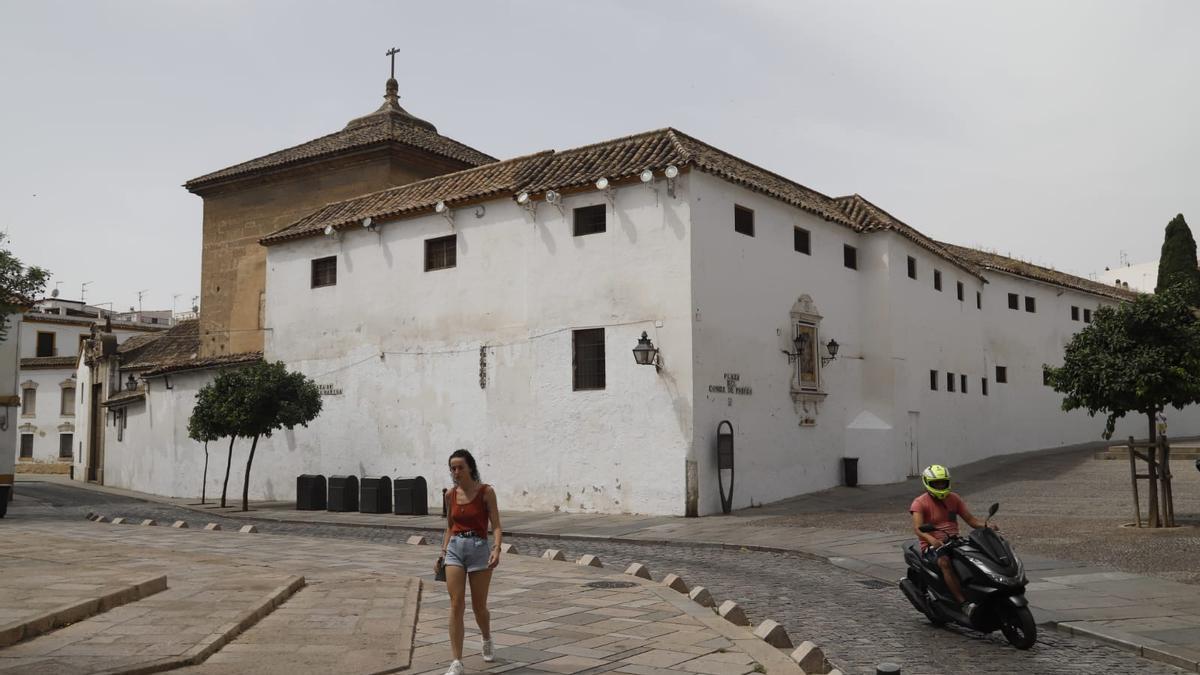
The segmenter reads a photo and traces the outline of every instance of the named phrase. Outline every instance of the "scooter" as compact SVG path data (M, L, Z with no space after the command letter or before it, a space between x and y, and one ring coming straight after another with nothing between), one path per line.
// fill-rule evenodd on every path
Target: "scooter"
M1027 650L1037 642L1037 628L1024 594L1027 581L1023 564L1006 540L986 525L1000 508L997 502L989 508L984 528L974 530L965 538L952 535L943 545L943 554L948 555L968 601L975 603L976 607L969 618L962 611L960 605L946 587L937 562L927 563L917 542L904 545L904 557L908 567L906 575L899 583L900 589L915 608L924 614L933 625L941 625L951 622L986 633L999 629L1010 643L1018 649ZM928 533L937 529L927 522L919 530Z

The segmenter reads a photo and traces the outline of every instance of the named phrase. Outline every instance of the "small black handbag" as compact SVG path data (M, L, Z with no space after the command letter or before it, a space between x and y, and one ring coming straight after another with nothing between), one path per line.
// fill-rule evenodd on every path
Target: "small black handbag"
M439 557L435 564L435 574L434 581L446 582L446 574L444 561L444 557Z

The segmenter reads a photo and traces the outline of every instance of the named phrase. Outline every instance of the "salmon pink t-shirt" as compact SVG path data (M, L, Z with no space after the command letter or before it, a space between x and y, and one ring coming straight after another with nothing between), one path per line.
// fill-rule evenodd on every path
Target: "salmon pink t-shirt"
M910 513L920 513L924 523L932 523L938 529L929 533L943 543L950 535L958 535L959 531L957 521L957 516L966 510L965 504L956 493L951 492L942 500L935 499L930 493L925 493L914 499L910 507ZM928 543L921 538L922 551L928 548Z

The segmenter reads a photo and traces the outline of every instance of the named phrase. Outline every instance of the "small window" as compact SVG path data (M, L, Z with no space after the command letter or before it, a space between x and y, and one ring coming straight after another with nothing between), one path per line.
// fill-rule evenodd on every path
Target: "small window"
M955 374L947 372L947 383L946 390L949 392L955 392Z
M968 393L968 379L967 375L963 374L960 377L960 391L965 394Z
M995 379L997 383L1007 383L1007 368L1003 366L996 366L995 371Z
M66 387L62 388L60 415L65 416L73 416L75 409L75 387Z
M22 406L22 416L26 416L28 417L36 415L36 395L37 389L31 387L23 389Z
M123 434L125 427L126 413L128 412L123 408L116 411L116 419L117 439L119 442L123 442Z
M1071 306L1070 310L1071 320L1076 321L1080 321L1080 308L1077 306Z
M336 256L325 257L311 260L311 288L336 285L337 281L337 261Z
M607 210L604 204L574 208L574 236L582 236L591 234L602 233L606 231L606 220Z
M573 389L577 391L582 390L599 390L605 388L605 337L603 328L577 330L573 331Z
M915 280L918 278L917 273L917 262L915 258L911 256L907 256L907 274L909 278Z
M976 301L977 309L982 309L982 299L981 292L977 290L976 295Z
M988 378L981 378L981 394L984 396L988 396Z
M59 453L59 458L69 460L73 458L73 454L72 450L73 446L73 433L64 433L60 434Z
M1025 296L1024 301L1025 311L1033 314L1036 310L1035 298L1029 296Z
M1043 375L1043 386L1051 386L1050 377L1050 372L1049 368L1043 367L1042 373Z
M752 237L755 235L754 228L754 214L753 210L739 205L735 205L735 232Z
M857 250L855 247L848 245L844 245L844 266L850 269L857 269Z
M1092 314L1090 309L1084 307L1083 312L1083 323L1091 323L1092 319Z
M456 267L456 234L425 240L425 272Z
M799 227L794 227L794 250L807 255L811 255L811 250L810 231Z
M21 434L20 449L20 458L31 459L33 454L33 446L34 434Z
M933 284L936 291L942 291L942 278L941 271L935 269L933 273Z
M37 332L36 357L51 357L56 356L56 334L52 332Z
M933 391L938 391L939 372L936 370L930 370L930 389Z
M1019 310L1019 305L1020 299L1018 294L1012 293L1008 293L1008 307L1013 310Z
M964 299L965 290L963 282L956 282L957 300L963 303Z

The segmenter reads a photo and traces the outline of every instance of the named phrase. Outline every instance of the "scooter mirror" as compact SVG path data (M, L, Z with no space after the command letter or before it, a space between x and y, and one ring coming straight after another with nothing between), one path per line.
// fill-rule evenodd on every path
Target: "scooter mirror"
M989 518L995 515L999 508L999 503L993 503L989 509L988 516Z
M927 533L933 532L937 529L934 524L928 523L924 523L918 527L920 532Z

